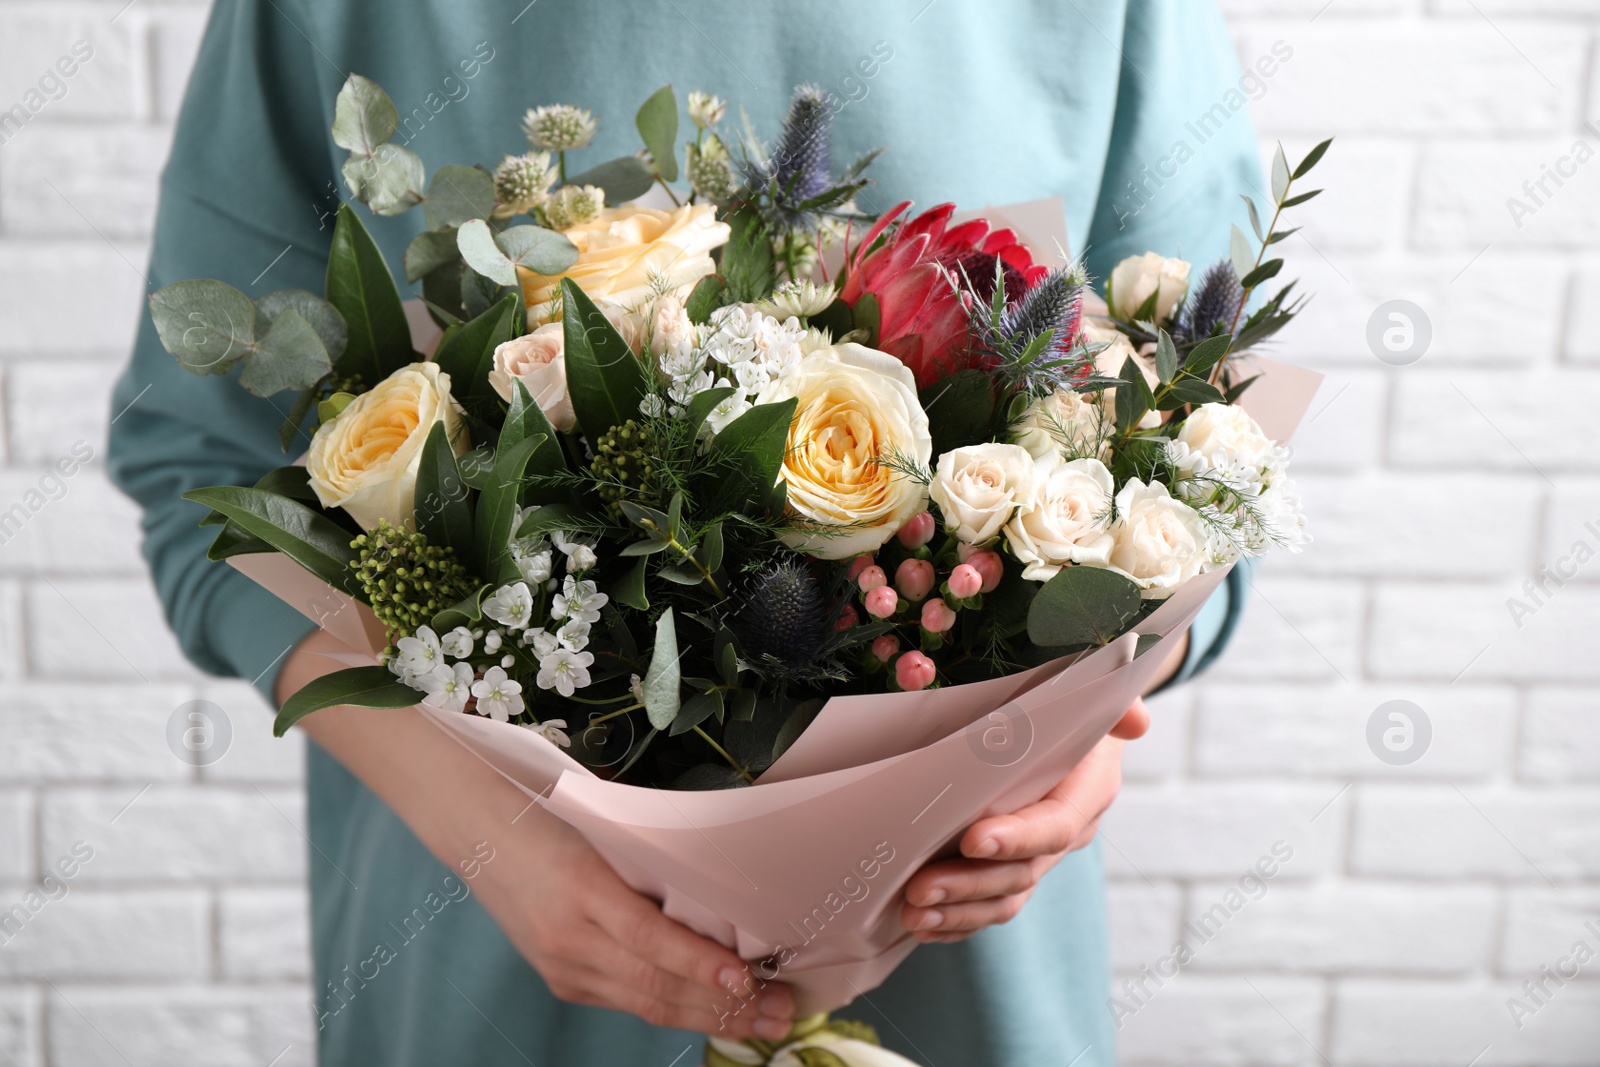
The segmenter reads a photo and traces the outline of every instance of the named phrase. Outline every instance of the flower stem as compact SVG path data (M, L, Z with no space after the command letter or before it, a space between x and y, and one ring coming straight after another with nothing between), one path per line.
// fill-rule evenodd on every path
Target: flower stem
M666 182L666 181L658 176L657 180L674 204L676 206L681 207L682 203L678 199L674 192Z
M702 730L699 725L693 727L694 732L700 736L740 774L747 783L754 784L754 779L745 768L741 765L715 740Z
M588 725L591 726L597 725L611 719L644 707L643 703L635 703L626 707L609 712L597 718L591 719Z

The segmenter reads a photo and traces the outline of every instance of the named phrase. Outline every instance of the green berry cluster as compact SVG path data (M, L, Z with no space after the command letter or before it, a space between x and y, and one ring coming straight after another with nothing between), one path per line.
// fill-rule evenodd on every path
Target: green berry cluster
M359 373L331 379L327 388L327 395L331 396L338 393L346 393L358 396L365 391L362 376Z
M644 503L654 503L654 488L656 436L649 428L630 419L599 436L595 445L595 456L590 465L591 472L600 480L599 495L611 508L614 513L620 513L619 502L626 497Z
M391 641L414 633L418 627L429 623L435 614L464 597L468 585L466 572L449 547L430 545L423 534L400 528L381 518L374 529L355 538L350 545L360 554L350 565L356 572L374 614L387 628Z

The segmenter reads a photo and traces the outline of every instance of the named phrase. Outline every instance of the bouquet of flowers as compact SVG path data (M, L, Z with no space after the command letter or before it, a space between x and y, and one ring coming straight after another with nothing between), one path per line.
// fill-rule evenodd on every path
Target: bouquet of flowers
M568 174L597 127L590 112L562 104L527 111L528 150L493 167L441 166L428 181L420 158L392 142L397 111L378 85L353 75L339 93L333 129L351 196L381 216L421 207L425 225L404 256L438 336L419 351L396 283L351 205L339 209L323 298L297 289L253 299L218 281L180 281L150 297L161 342L190 371L238 376L253 394L298 393L281 433L285 449L310 430L305 457L248 486L193 489L219 531L212 549L347 640L350 662L287 699L275 732L327 706L419 707L596 844L623 876L683 921L762 963L756 985L786 971L811 1009L830 1009L881 980L915 944L892 921L896 888L980 814L1037 799L1111 727L1235 560L1307 541L1282 441L1304 410L1316 377L1247 355L1295 315L1292 285L1249 306L1278 270L1281 213L1316 194L1294 189L1328 148L1321 143L1293 171L1278 150L1269 223L1247 197L1255 241L1235 227L1232 255L1191 284L1189 264L1150 253L1118 265L1098 301L1080 264L1046 264L1013 230L903 203L873 220L855 207L874 154L834 172L827 96L801 86L775 142L722 134L723 101L691 92L680 182L679 103L670 85L651 95L635 116L643 151ZM738 1063L865 1040L851 1029L809 1022L782 1048L717 1044L707 1055ZM937 813L921 786L951 780ZM862 810L898 829L860 828Z

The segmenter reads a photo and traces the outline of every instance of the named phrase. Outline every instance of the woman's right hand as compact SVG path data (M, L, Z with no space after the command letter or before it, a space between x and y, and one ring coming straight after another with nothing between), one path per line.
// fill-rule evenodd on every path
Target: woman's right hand
M666 917L654 901L632 890L574 828L528 801L528 797L419 712L341 707L323 710L300 721L300 727L387 803L439 860L452 869L488 845L494 861L477 864L470 886L511 943L562 1000L627 1012L655 1025L697 1031L733 1041L753 1037L779 1041L788 1033L795 1008L793 993L782 984L761 981L735 953ZM319 631L307 637L287 658L277 685L279 699L340 665L315 653L342 647Z

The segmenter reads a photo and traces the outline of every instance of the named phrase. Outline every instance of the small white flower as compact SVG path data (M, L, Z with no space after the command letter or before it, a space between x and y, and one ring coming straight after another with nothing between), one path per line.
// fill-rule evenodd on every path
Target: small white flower
M568 574L580 574L594 568L598 562L598 558L594 550L590 546L581 544L574 547L573 551L568 554L567 569Z
M597 122L589 111L572 105L556 104L529 109L524 116L523 128L533 148L562 151L586 147L596 132Z
M518 556L514 554L514 560L523 579L530 587L548 580L553 574L553 552L547 548L529 555Z
M471 685L471 693L477 700L477 712L502 722L506 721L512 716L520 714L524 708L521 684L509 678L505 670L499 667L491 667L482 678Z
M832 285L825 283L820 286L808 279L792 279L779 284L768 298L755 302L756 308L778 320L786 320L792 317L803 318L820 313L832 304L836 294Z
M543 218L550 228L559 231L569 229L575 226L594 221L605 207L605 193L603 189L592 185L575 186L569 185L559 189L544 201L540 208Z
M591 628L590 624L576 619L572 619L563 624L556 633L556 638L561 646L572 651L581 651L586 647L589 640Z
M632 674L630 679L629 690L636 701L642 704L644 699L642 680L641 676L637 674Z
M515 665L516 659L515 654L508 653L501 658L500 665L504 668L508 669Z
M705 129L716 126L725 115L726 102L712 93L697 90L689 92L687 100L688 112L692 121L698 129Z
M533 210L544 200L557 175L547 152L534 152L523 155L505 157L492 173L497 202L493 213L496 218L506 218Z
M523 641L534 649L536 656L541 658L561 646L557 636L542 628L528 631L524 636Z
M400 638L395 645L396 653L389 665L391 671L401 678L404 683L415 688L420 688L418 683L421 678L442 662L443 651L440 640L430 626L419 626L414 636Z
M525 628L531 619L533 608L533 599L531 591L525 581L499 587L489 598L483 600L482 607L484 614L512 630Z
M594 662L594 656L588 652L574 652L567 649L558 649L541 659L537 680L538 686L543 689L555 689L564 697L569 697L578 689L590 685L590 676L587 668Z
M571 740L564 731L567 726L566 719L552 719L541 723L524 724L526 729L561 747L571 747Z
M466 659L472 657L474 646L474 634L464 626L458 626L450 631L440 639L442 651L447 655L456 659Z
M562 592L553 597L550 614L553 619L573 619L589 623L598 622L601 616L600 610L610 601L608 595L598 592L594 581L580 581L569 574L565 580Z
M487 655L492 655L499 651L503 641L503 635L501 631L497 629L490 629L484 639L484 653Z
M421 680L426 695L421 703L427 707L450 712L462 712L471 693L474 676L471 666L465 663L457 663L453 665L439 665Z

